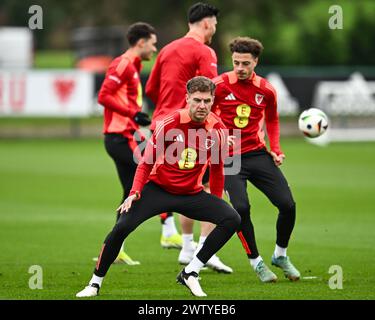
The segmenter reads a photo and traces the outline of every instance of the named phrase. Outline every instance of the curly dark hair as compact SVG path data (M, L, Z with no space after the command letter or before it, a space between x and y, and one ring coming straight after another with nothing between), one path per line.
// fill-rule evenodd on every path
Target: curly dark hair
M239 53L248 53L252 54L254 58L258 58L262 52L263 51L263 47L262 43L258 40L247 37L237 37L230 42L229 47L232 53L236 52Z

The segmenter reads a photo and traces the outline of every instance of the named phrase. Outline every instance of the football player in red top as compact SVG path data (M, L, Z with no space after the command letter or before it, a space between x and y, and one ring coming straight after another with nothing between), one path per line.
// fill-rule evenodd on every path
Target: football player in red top
M233 71L225 73L213 80L217 86L213 111L218 115L229 130L229 134L236 136L235 130L240 132L240 137L234 139L235 147L231 152L235 160L239 160L241 164L240 173L233 175L226 170L225 187L233 206L241 216L241 225L238 235L245 249L251 264L261 281L266 282L273 282L277 280L276 275L266 266L258 252L255 239L254 229L250 216L250 204L247 192L247 181L249 181L267 196L272 203L279 211L276 228L277 232L275 252L272 257L272 264L283 269L285 276L294 281L300 279L300 273L293 265L286 253L290 237L295 224L296 208L290 188L284 176L279 168L285 157L280 147L279 138L279 124L276 91L267 80L257 75L254 71L263 48L262 44L257 40L245 37L240 37L233 40L230 44L230 49L232 53ZM265 134L263 129L265 123L270 147L268 151L264 138Z
M98 95L98 101L104 108L104 124L103 129L105 145L106 150L115 163L118 175L122 186L123 192L121 203L126 199L129 194L132 184L137 165L134 160L133 156L140 159L139 148L136 148L142 136L138 126L145 126L150 124L150 120L148 114L142 112L142 90L140 78L141 64L142 60L150 60L152 56L156 51L155 45L157 40L155 30L150 24L139 22L129 26L127 33L127 37L130 47L126 52L112 61L109 67ZM133 260L121 249L115 263L139 264L139 262ZM134 139L137 135L138 139Z
M145 153L137 169L130 195L118 209L122 214L118 222L106 238L91 280L88 286L78 293L76 297L89 297L97 295L103 280L111 264L115 259L121 244L130 233L146 220L167 210L173 210L196 220L204 220L215 224L215 228L208 236L202 247L192 260L177 276L177 281L189 288L193 295L201 297L206 296L199 284L198 277L199 272L211 257L216 252L228 241L240 225L240 216L229 204L222 199L224 184L224 161L228 144L225 129L219 117L210 112L213 103L215 86L211 80L205 77L198 76L190 80L186 87L187 91L186 100L188 105L187 109L179 110L159 123L146 147ZM211 194L203 191L202 178L209 161L211 165L210 176Z
M150 129L154 130L158 121L162 120L169 114L174 111L185 107L185 86L187 81L195 76L201 75L209 78L213 78L217 76L217 59L215 51L208 46L216 30L218 9L210 5L199 3L190 8L188 15L189 17L189 32L183 37L173 41L161 49L158 55L146 85L146 93L155 104L155 108Z
M200 75L212 78L217 77L217 58L214 50L208 46L216 31L217 17L220 11L215 7L209 4L199 2L190 7L188 11L189 32L185 36L166 45L159 53L146 85L146 93L156 106L152 119L151 130L155 129L157 122L162 120L169 114L174 111L185 107L185 86L187 81L193 77ZM178 259L179 263L185 264L190 262L196 250L196 245L193 239L193 221L180 215L180 220L182 231L182 247ZM172 235L175 229L172 213L162 214L163 232L161 243L163 247L176 247L177 237ZM232 269L224 264L215 254L206 265L219 272L232 273ZM198 250L214 226L202 221ZM208 177L206 173L202 181L208 182ZM209 192L209 186L205 185L206 191Z

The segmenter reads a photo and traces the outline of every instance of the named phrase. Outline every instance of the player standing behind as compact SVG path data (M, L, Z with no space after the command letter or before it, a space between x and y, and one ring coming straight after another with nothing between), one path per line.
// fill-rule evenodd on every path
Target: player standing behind
M157 40L155 30L150 24L139 22L130 26L127 31L127 37L130 47L126 52L112 61L106 74L105 79L99 92L98 99L99 103L104 106L104 128L103 128L105 147L107 152L115 163L118 175L122 186L123 192L121 203L128 197L132 184L137 165L133 158L133 154L136 149L137 143L134 134L142 135L139 129L139 125L146 126L152 123L148 115L142 112L142 90L140 78L141 64L141 60L150 60L156 49L155 45ZM130 265L139 264L139 262L132 260L124 251L122 247L115 262L120 263L126 263ZM117 213L117 221L121 215ZM142 157L139 153L138 158Z
M184 88L187 81L193 77L199 75L205 76L209 78L213 78L217 76L217 58L214 50L207 45L211 43L212 38L216 31L217 17L219 13L218 9L211 5L199 2L191 6L188 12L189 31L185 36L170 43L161 50L158 55L156 61L146 85L146 93L155 104L155 109L152 119L151 130L154 130L157 122L162 120L169 114L174 111L185 107L185 92ZM193 221L186 217L180 216L183 240L181 252L178 259L180 263L185 264L189 263L193 257L196 248L193 238ZM206 265L216 270L222 272L231 273L232 269L221 262L215 254ZM172 213L167 213L164 223L164 227L166 235L170 235L176 230ZM206 222L201 222L201 236L198 245L202 245L207 236L214 226ZM175 246L173 238L168 239L162 234L161 243L163 247ZM167 231L169 227L172 231Z
M226 175L225 182L225 188L229 195L230 201L241 216L241 226L238 235L245 249L251 264L261 281L266 282L273 282L277 280L276 275L266 266L258 252L255 238L254 229L250 216L250 204L247 192L247 180L263 192L279 211L276 227L277 233L275 250L272 259L272 265L279 267L284 271L285 276L294 281L300 279L300 273L292 264L286 254L289 241L295 222L296 208L291 191L287 182L279 167L283 162L285 156L281 150L279 140L279 122L277 110L277 100L275 90L267 80L256 75L254 71L263 48L262 44L257 40L245 37L240 37L233 40L230 45L234 70L223 74L213 80L217 86L214 110L221 118L226 127L231 130L241 130L241 140L234 143L240 148L234 152L241 160L241 172L236 175ZM268 153L264 137L263 125L265 123L271 150Z
M121 216L117 223L105 239L93 276L88 286L78 293L76 297L90 297L98 295L103 279L127 236L146 220L167 210L177 211L193 219L209 221L216 225L205 241L202 248L188 265L181 271L177 277L178 282L188 287L193 295L202 297L206 295L201 288L198 279L199 272L210 258L216 252L229 240L240 224L240 216L229 204L222 199L224 183L224 167L223 162L228 150L224 125L217 116L210 112L213 103L215 86L211 80L205 77L195 77L187 83L186 88L187 92L186 97L188 108L176 111L159 123L147 145L144 156L137 169L130 195L120 207ZM203 191L202 177L209 162L211 163L210 182L212 195Z

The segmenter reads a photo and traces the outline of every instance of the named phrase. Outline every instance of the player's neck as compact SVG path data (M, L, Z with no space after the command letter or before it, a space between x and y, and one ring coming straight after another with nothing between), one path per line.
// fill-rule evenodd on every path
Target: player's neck
M190 25L189 30L189 31L187 34L187 36L191 37L198 41L202 43L205 43L205 34L203 29L199 26L194 25Z
M142 60L141 58L141 54L139 49L136 47L132 47L130 48L126 51L129 55L140 59L141 60Z

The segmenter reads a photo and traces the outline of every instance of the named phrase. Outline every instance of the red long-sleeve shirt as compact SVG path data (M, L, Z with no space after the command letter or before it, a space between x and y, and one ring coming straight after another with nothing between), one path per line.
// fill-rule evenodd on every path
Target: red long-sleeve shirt
M141 61L139 57L132 55L128 50L124 54L114 59L111 63L106 74L104 81L98 95L98 102L104 106L104 118L103 133L119 133L132 140L134 132L140 128L133 119L134 115L142 109L142 89L140 79Z
M204 40L198 35L190 31L183 37L172 42L163 48L158 55L146 85L146 95L155 103L155 108L150 129L154 130L156 126L156 122L161 120L170 113L184 107L186 103L185 97L186 93L186 85L187 81L194 77L199 75L213 78L217 76L217 58L214 50L204 44Z
M230 130L229 134L233 134L233 130L237 129L241 130L241 141L236 141L234 152L236 154L241 153L241 154L267 147L264 138L265 134L263 129L264 121L270 145L270 149L278 155L282 154L279 141L279 120L277 110L277 99L276 92L272 85L265 79L259 76L254 71L249 80L239 80L234 72L232 71L222 74L213 80L217 86L215 94L215 99L212 111L219 115L226 127Z
M136 193L140 194L146 182L152 181L168 192L175 194L194 194L203 190L202 179L209 162L210 164L210 185L211 193L222 198L224 183L224 169L223 162L226 155L225 152L226 142L225 127L217 116L211 112L204 123L195 122L191 120L188 109L183 109L175 112L160 122L147 144L144 155L137 168L130 196Z

